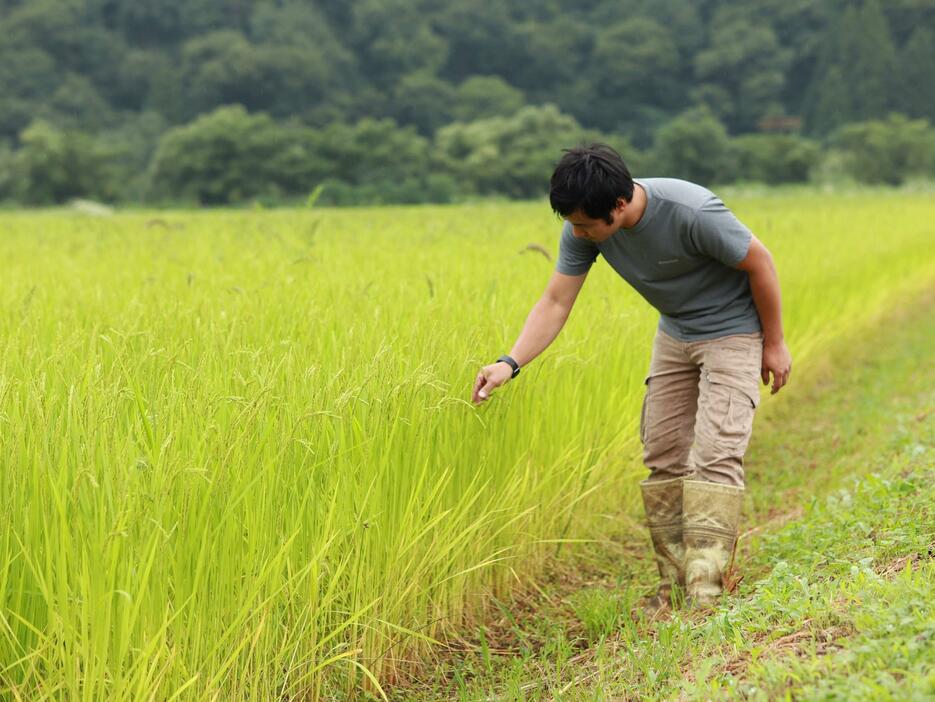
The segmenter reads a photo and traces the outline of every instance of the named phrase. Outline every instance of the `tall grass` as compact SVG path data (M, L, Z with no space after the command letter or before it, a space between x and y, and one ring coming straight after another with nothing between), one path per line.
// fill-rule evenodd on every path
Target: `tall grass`
M474 622L485 594L508 589L514 572L534 572L545 553L578 536L595 515L636 512L635 482L642 477L635 428L656 314L603 263L598 262L562 335L547 352L479 409L469 404L470 385L478 368L509 348L553 267L532 242L555 254L559 224L544 204L306 211L127 214L103 220L58 214L4 214L0 220L0 457L0 508L0 696L25 700L245 700L342 698L398 680L446 631ZM729 203L775 254L783 284L787 336L797 364L808 363L840 331L860 326L935 280L935 202L916 196L877 192L873 196L741 198Z

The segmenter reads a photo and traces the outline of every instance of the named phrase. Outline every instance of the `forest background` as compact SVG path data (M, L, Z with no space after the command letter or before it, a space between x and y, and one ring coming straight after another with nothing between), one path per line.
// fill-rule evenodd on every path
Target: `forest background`
M935 178L935 3L930 0L616 0L491 0L0 0L0 202L11 206L56 204L80 197L127 205L298 204L314 193L326 204L453 202L485 197L538 198L547 192L548 176L563 147L597 138L620 149L636 176L667 175L709 184L744 182L898 184Z

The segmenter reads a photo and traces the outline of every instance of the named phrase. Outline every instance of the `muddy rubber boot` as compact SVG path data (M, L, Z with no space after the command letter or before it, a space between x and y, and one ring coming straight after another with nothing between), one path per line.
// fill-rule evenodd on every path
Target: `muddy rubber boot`
M683 485L685 478L651 481L645 480L640 483L645 511L660 577L660 583L655 594L644 597L639 606L651 620L670 608L673 585L684 586L685 582L684 559L684 548L682 534Z
M736 540L744 492L744 488L696 480L686 480L683 487L683 536L685 547L685 563L686 601L693 608L707 607L715 603L723 588L723 576L731 559Z

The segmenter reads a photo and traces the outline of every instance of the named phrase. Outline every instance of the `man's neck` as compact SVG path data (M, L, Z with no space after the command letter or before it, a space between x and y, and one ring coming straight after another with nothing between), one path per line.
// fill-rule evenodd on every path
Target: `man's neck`
M634 183L634 189L633 196L624 211L621 224L622 228L628 229L637 225L641 219L646 209L647 201L647 197L644 189L638 184Z

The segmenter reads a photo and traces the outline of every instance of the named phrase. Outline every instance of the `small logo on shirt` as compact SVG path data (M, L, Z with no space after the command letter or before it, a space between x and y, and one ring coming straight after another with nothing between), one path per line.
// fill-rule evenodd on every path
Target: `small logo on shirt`
M663 260L656 262L660 265L664 265L678 263L679 259L676 258L674 259Z

